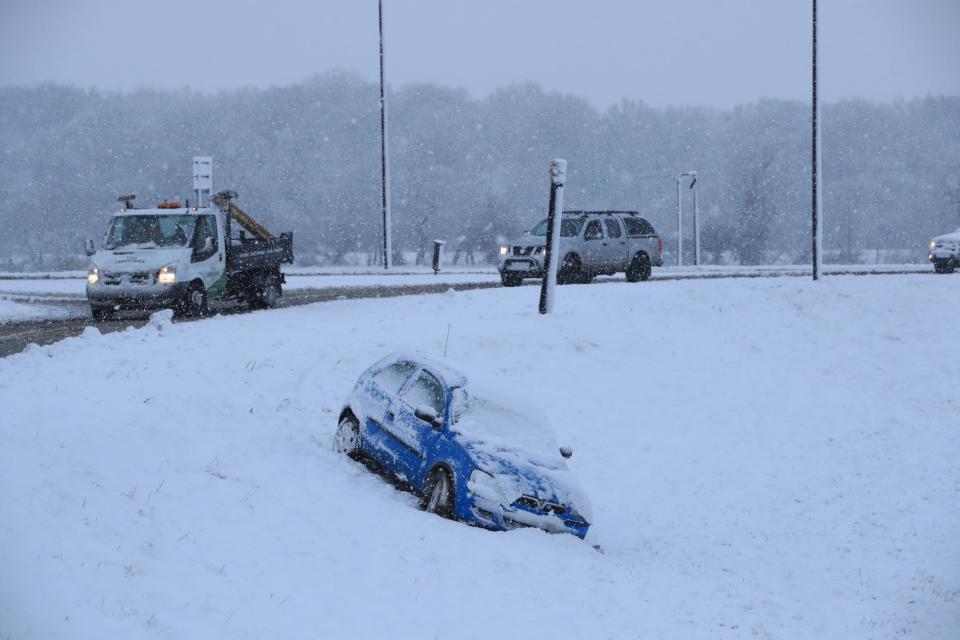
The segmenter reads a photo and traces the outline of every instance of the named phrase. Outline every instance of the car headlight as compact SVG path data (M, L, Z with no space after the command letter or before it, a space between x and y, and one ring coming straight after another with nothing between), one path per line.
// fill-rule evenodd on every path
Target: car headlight
M938 243L934 240L930 242L929 247L932 250L936 248L937 244Z
M468 481L468 489L473 495L504 506L508 505L508 501L501 486L495 477L488 473L479 469L475 469L472 473Z
M539 248L538 246L536 253L542 255L546 253L546 246L540 246Z
M509 247L507 246L500 246L499 251L500 256L504 256L508 255L509 251Z
M88 272L87 279L88 284L92 285L97 283L99 280L99 270L97 266L91 265Z
M168 285L176 283L176 265L166 265L160 269L157 275L157 283L159 284Z

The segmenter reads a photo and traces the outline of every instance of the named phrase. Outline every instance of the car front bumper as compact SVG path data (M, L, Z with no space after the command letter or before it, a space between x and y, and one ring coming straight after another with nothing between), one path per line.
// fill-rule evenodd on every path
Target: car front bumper
M542 278L544 274L544 255L532 255L518 256L510 255L498 257L498 269L501 274L513 274L520 275L525 278Z
M494 530L504 531L520 528L537 528L552 533L565 533L574 535L583 539L591 525L582 518L569 513L558 515L537 513L519 506L511 506L507 507L479 496L469 494L470 502L460 515L461 519L475 525Z
M928 261L935 265L942 266L960 266L960 256L945 251L935 250L928 254Z
M92 307L110 308L116 310L140 310L166 308L172 307L185 296L187 288L185 283L177 283L170 285L108 285L99 283L94 285L87 285L87 299Z

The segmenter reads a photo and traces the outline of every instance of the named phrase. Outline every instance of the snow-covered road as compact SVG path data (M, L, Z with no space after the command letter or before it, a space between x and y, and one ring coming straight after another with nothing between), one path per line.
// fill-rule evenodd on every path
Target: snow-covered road
M553 317L536 314L537 291L531 287L376 300L352 300L173 325L159 320L142 329L102 335L96 331L0 360L0 638L205 637L442 637L869 638L949 638L960 630L960 409L956 397L960 360L955 321L960 311L952 277L905 276L872 278L699 280L563 287ZM417 350L436 357L449 330L448 359L530 391L575 453L570 465L592 497L595 519L587 543L533 530L491 534L420 513L413 499L328 450L339 406L363 367L390 350Z

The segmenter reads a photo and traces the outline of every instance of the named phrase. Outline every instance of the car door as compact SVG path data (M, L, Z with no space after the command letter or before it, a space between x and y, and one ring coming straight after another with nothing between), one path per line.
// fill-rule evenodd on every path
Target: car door
M216 217L212 215L198 216L192 245L190 279L197 277L201 279L210 297L215 297L223 290L221 279L225 283L224 253L218 228Z
M604 233L601 220L591 220L586 225L584 230L583 251L583 265L586 270L592 274L602 270L605 259L607 239Z
M614 217L604 220L604 224L607 237L607 245L606 266L611 271L625 271L628 260L628 250L626 238L621 227L619 219Z
M418 368L417 364L405 361L398 361L373 374L362 383L364 403L365 421L361 428L361 436L365 453L393 472L395 460L391 444L394 438L388 433L389 425L388 415L398 400L400 390Z
M391 439L391 447L396 453L395 463L397 467L396 476L418 487L422 484L426 464L437 443L447 411L447 388L438 377L426 369L421 369L401 391L399 399L392 404L387 414L387 431ZM438 418L439 424L432 424L416 415L417 409L427 407L433 410Z

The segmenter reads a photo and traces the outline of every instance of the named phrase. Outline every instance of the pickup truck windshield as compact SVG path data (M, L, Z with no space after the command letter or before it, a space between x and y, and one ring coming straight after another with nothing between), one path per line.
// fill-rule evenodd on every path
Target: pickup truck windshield
M126 214L114 217L107 239L106 248L111 249L127 246L135 245L139 248L150 248L166 246L185 246L192 235L196 222L196 217L187 215L136 215Z
M563 219L561 223L561 237L578 237L582 226L582 220ZM539 223L530 231L530 235L537 236L546 236L547 220L545 219Z

